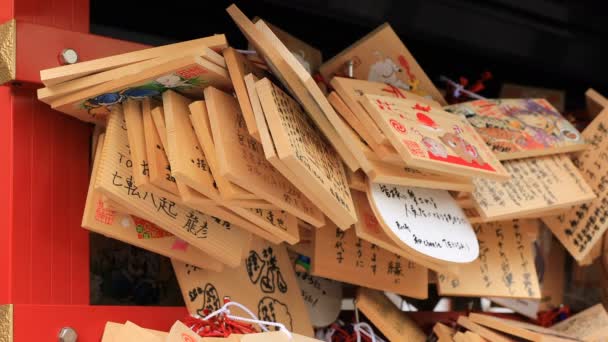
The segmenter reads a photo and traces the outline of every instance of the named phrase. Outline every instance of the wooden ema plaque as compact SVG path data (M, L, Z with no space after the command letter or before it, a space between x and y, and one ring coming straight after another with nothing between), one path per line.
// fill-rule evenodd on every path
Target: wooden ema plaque
M433 332L437 338L437 342L453 342L453 336L455 333L455 329L449 327L439 322L433 326Z
M342 119L346 123L365 145L369 147L377 155L379 160L386 159L395 160L403 165L404 163L398 155L396 151L388 141L384 135L382 135L382 139L386 140L386 143L377 143L369 132L369 127L356 117L354 113L340 96L333 90L328 96L328 100ZM368 117L369 121L377 128L380 133L379 129L372 119ZM357 106L361 106L358 102ZM346 139L344 135L342 139ZM363 164L359 166L363 168Z
M228 207L228 209L248 220L261 228L266 232L276 237L275 239L266 239L276 244L276 238L277 238L290 244L295 244L300 241L299 230L296 216L290 214L283 210L275 209L277 210L254 208ZM256 234L264 238L266 236L263 236Z
M303 194L309 199L312 199L317 207L320 208L319 212L325 223L322 211L329 211L329 209L324 208L323 204L316 198L315 194L308 189L304 182L289 169L278 157L275 146L269 131L268 125L260 104L257 92L253 83L254 75L248 75L245 79L251 98L257 125L261 140L265 157L275 169L293 184L297 188L307 191ZM314 227L309 223L310 224L309 228ZM301 223L306 223L305 221L301 221Z
M285 47L264 22L260 20L255 25L277 49L280 55L296 73L299 79L303 84L316 105L313 110L317 108L321 110L325 118L332 125L337 137L333 135L326 135L329 141L334 147L347 166L353 171L357 170L359 167L356 160L349 149L347 142L343 141L344 131L346 130L346 126L335 111L328 101L324 93L319 87L317 83L305 69L295 56ZM327 123L322 120L318 120L315 115L310 116L319 127ZM309 113L311 110L305 107Z
M335 115L332 108L327 102L323 94L313 79L283 44L261 20L254 25L234 4L226 10L249 41L255 46L257 53L263 57L273 72L281 81L297 98L302 104L315 123L331 143L344 161L352 171L359 167L330 121Z
M457 275L438 273L438 293L443 296L499 297L524 298L541 299L541 294L537 274L534 262L535 260L530 236L537 227L537 221L505 221L476 225L474 229L479 243L479 258L470 263L461 265L457 271Z
M360 170L353 172L348 169L345 170L349 189L353 190L365 192L367 184L367 176ZM351 190L351 194L353 197L354 202L354 195Z
M357 309L361 310L365 315L382 333L390 341L426 341L426 336L424 333L412 319L408 317L406 313L397 308L381 291L377 291L361 287L358 289L355 304Z
M157 226L136 216L111 210L105 206L100 194L95 189L95 182L104 139L104 135L100 135L96 148L97 152L94 162L82 222L82 226L87 229L123 242L172 258L207 269L218 271L222 271L223 265L196 248L191 247L188 243L163 230Z
M124 341L130 341L153 342L163 342L164 338L160 336L129 321L128 321L118 329L112 337L112 340L117 342ZM104 336L104 340L110 340Z
M204 153L197 139L189 117L190 116L189 105L192 102L187 98L175 92L169 90L163 93L163 105L165 117L167 144L166 148L171 167L171 173L174 177L201 194L211 199L215 200L219 200L219 192Z
M482 314L471 313L468 318L473 322L491 329L521 338L529 341L540 342L550 341L554 342L579 341L576 338L549 328L543 328L539 326L523 322L500 318Z
M121 342L121 340L118 340L119 334L122 334L122 330L126 325L128 329L141 329L158 337L163 341L166 339L168 334L166 332L149 329L140 328L133 323L128 321L123 324L108 321L105 325L103 335L100 342ZM150 335L146 333L146 337L150 338Z
M557 109L558 112L565 112L565 105L566 91L564 90L546 88L527 86L519 84L507 83L503 83L498 97L501 99L533 99L540 98L544 99Z
M221 272L216 272L190 267L173 259L173 266L189 313L205 316L203 310L215 311L223 305L223 298L228 295L232 301L237 302L247 307L262 320L282 323L291 331L312 337L313 332L307 309L297 282L296 277L284 245L273 245L259 239L253 239L244 263L239 267ZM239 308L230 308L232 315L247 317Z
M450 274L454 274L457 267L450 265L443 265L430 261L425 258L421 258L417 255L410 253L399 247L389 238L381 227L372 209L364 192L353 191L353 200L358 216L358 222L354 225L357 237L388 251L413 261L418 264L438 272L444 272Z
M587 146L578 130L566 119L545 99L510 99L488 100L483 99L447 106L444 110L465 116L468 121L500 160L516 159L585 150Z
M266 160L262 146L248 134L243 117L240 113L237 101L233 97L214 88L208 88L205 92L206 101L220 175L250 192L305 221L317 226L321 226L325 223L323 215L316 206L282 175Z
M128 135L128 139L131 152L131 158L133 161L133 180L136 186L140 187L144 186L150 182L149 175L149 165L148 161L145 141L144 128L142 109L142 103L138 101L130 100L124 102L123 109ZM150 103L148 99L144 100L147 111L150 107Z
M601 341L608 338L608 314L602 304L597 304L551 327L552 329L577 338L583 341Z
M542 219L545 223L573 257L578 261L583 260L601 239L608 226L607 218L608 214L608 178L604 171L608 165L608 141L606 137L608 133L608 112L602 111L588 126L582 134L585 139L592 147L575 159L575 164L581 172L584 183L588 184L597 193L597 198L590 203L581 205L558 216L549 217ZM574 186L569 189L563 192L571 198Z
M413 168L470 177L484 177L499 180L507 180L509 176L492 152L464 118L448 114L442 110L414 100L393 98L366 94L361 101L374 120L382 130L408 166Z
M366 141L374 151L379 148L374 148L379 144L384 144L390 146L390 142L367 112L360 102L364 94L377 95L397 98L410 99L418 101L436 108L441 108L440 104L434 101L411 93L393 85L382 82L377 82L340 77L334 77L330 83L340 97L352 112L354 116L362 125L362 132L356 131L363 137L368 137Z
M428 270L398 255L392 253L357 237L353 229L342 231L329 221L326 226L313 231L314 236L313 240L312 271L313 275L361 286L397 293L406 296L416 298L426 298L428 293Z
M281 29L276 26L269 23L270 22L265 21L266 25L294 56L309 74L313 74L317 72L322 63L322 54L320 50ZM254 22L259 21L254 18Z
M250 192L232 183L222 176L217 163L215 145L212 134L206 103L203 101L197 101L190 104L190 116L196 135L206 157L213 176L215 180L220 193L221 198L224 203L247 207L266 208L270 205L268 202L258 199L258 197Z
M143 61L117 68L109 70L92 75L61 83L56 85L38 89L37 92L38 99L48 104L60 97L65 96L71 93L120 78L128 75L132 75L141 72L145 72L146 70L160 66L178 57L185 57L195 55L199 55L209 61L223 68L227 67L224 59L221 55L206 47L199 47L197 48L180 51L179 53Z
M515 342L514 340L485 327L471 321L468 317L464 316L460 316L457 321L458 325L464 328L477 334L483 338L489 341L496 342Z
M201 88L211 85L227 90L232 88L232 84L226 70L197 55L173 59L166 63L139 73L125 76L114 80L75 92L51 102L52 108L85 121L103 124L112 107L129 99L140 99L144 97L158 97L165 91L170 89L194 98L201 98Z
M165 132L159 132L154 122L152 115L152 105L150 101L144 101L142 104L142 111L143 131L145 140L145 144L147 163L143 168L148 170L149 178L149 182L156 187L172 195L171 199L175 201L175 198L179 198L179 192L176 181L171 172L171 167L168 160L163 143L160 137Z
M376 160L373 156L375 152L371 150L369 146L352 128L345 124L346 128L345 134L341 135L348 145L363 171L367 174L368 178L373 182L410 186L416 186L428 188L470 192L474 190L470 178L439 175L410 168L397 156L401 161L400 165ZM338 112L348 111L344 104L333 92L328 98Z
M123 108L131 156L133 172L133 181L135 185L142 190L148 191L171 200L182 205L182 199L179 195L176 184L171 182L171 177L166 160L166 155L164 155L158 135L152 137L156 145L160 145L160 149L151 149L152 157L154 161L152 164L156 175L166 175L163 177L157 177L155 180L169 186L169 188L176 193L169 192L151 183L150 178L150 170L151 166L147 154L146 135L144 131L144 120L149 128L149 133L155 133L156 130L149 114L152 105L150 99L145 99L141 101L128 100L123 104ZM145 121L143 112L147 112L147 117ZM107 207L109 204L116 205L116 203L105 203ZM211 200L206 201L211 203Z
M155 58L178 53L186 49L190 49L199 47L201 50L206 47L218 52L228 46L225 35L220 34L211 36L174 44L151 48L97 59L88 61L82 61L75 64L68 65L42 70L40 74L43 84L50 86L92 74Z
M490 220L504 220L525 217L538 217L555 210L571 208L571 206L591 201L595 196L593 192L570 159L562 154L529 159L516 160L505 162L504 166L512 178L503 183L481 178L474 179L475 190L472 194L475 207L483 219Z
M189 116L188 99L172 91L168 91L163 94L163 103L166 110L167 136L173 175L187 186L199 193L194 195L211 197L215 201L219 200L216 183L212 174L210 164L196 138ZM222 202L207 204L206 198L201 203L195 199L184 199L185 203L202 211L238 225L242 228L263 238L275 242L288 241L293 244L299 241L296 219L279 210L232 208L232 211L239 211L240 215L255 223L248 222L230 212L216 206ZM272 235L277 235L278 239Z
M337 320L341 311L342 303L342 283L319 277L311 276L308 272L296 270L296 278L302 292L302 296L308 309L310 319L311 319L313 326L321 328L329 326Z
M367 194L370 205L381 227L389 238L394 241L396 245L412 254L440 264L451 263L468 263L473 261L479 256L479 248L474 231L463 212L447 191L374 183L370 183Z
M151 111L153 122L158 133L160 140L165 151L168 149L167 134L166 123L163 104L155 101Z
M131 212L136 212L140 217L157 225L230 267L234 267L240 264L243 251L248 245L250 235L239 228L208 216L150 192L139 189L133 184L132 169L126 129L124 125L124 118L121 106L116 106L108 121L107 130L96 182L96 189L106 196Z
M323 202L322 207L329 209L323 213L342 229L347 229L356 222L356 217L342 162L331 146L318 131L310 119L302 110L298 103L269 81L265 79L255 84L268 126L278 157L294 174L298 175L310 190L315 192L315 198Z
M322 65L320 69L321 74L325 80L330 80L335 76L345 76L347 63L351 60L354 65L353 72L353 78L390 84L398 88L408 90L421 96L429 97L443 105L448 105L441 94L431 81L406 47L387 22L385 23Z
M265 77L265 72L256 66L244 56L232 48L228 48L223 51L223 53L227 66L234 88L249 134L259 141L259 134L255 123L255 119L244 79L245 75L249 74L253 74L260 78Z

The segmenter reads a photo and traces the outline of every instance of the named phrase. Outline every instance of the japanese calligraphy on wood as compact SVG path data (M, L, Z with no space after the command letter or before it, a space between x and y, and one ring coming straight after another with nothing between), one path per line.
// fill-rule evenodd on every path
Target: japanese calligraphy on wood
M195 247L204 251L219 261L231 267L238 266L251 235L234 226L225 226L218 223L210 217L201 213L150 192L144 191L136 187L133 183L132 170L126 130L121 106L116 106L113 110L113 114L109 117L105 140L96 183L96 189L131 212L137 212L139 216L159 226Z
M443 263L448 262L465 263L473 261L478 257L479 251L477 240L474 231L461 209L447 191L373 183L369 183L368 198L372 209L375 213L380 225L385 232L399 247L424 258L429 258L435 262Z
M296 270L296 277L299 285L302 292L302 296L308 309L310 318L314 327L325 327L330 325L335 322L341 312L342 302L342 284L335 281L319 277L312 276L308 272Z
M584 180L597 194L597 198L590 203L580 205L562 215L544 218L543 220L572 256L578 261L583 260L601 238L608 227L608 176L605 171L608 163L608 112L602 111L587 127L582 134L586 141L590 144L591 148L575 159L575 164L580 171ZM572 188L564 192L568 197L572 196Z
M581 135L575 127L566 119L545 99L510 99L488 100L483 99L453 105L445 107L444 110L465 116L469 122L500 160L515 159L561 153L579 151L587 147Z
M599 341L608 338L608 314L602 304L597 304L561 322L552 326L551 329L573 336L584 341Z
M456 268L452 265L442 265L420 257L405 250L397 246L393 240L389 238L381 227L374 213L364 192L352 191L353 200L358 216L358 222L354 225L357 237L397 255L400 255L420 265L439 272L447 272L452 274ZM365 184L366 190L368 185Z
M102 148L104 140L104 135L100 135L97 145L97 151L93 166L82 222L82 226L90 230L150 251L207 269L222 271L223 265L201 251L192 247L186 242L163 230L154 224L132 215L111 210L105 206L100 194L95 189L95 182L100 161Z
M240 114L237 102L233 97L214 88L208 88L205 92L206 101L213 138L215 145L217 161L220 174L232 182L251 192L282 209L316 226L321 226L325 220L319 209L283 176L266 160L262 146L248 134L243 117Z
M346 229L356 222L356 217L342 162L331 146L318 131L308 117L297 103L280 89L265 79L256 84L257 91L277 154L281 161L313 191L318 199L323 202L323 206L330 210L323 212L342 229Z
M354 64L353 73L354 78L359 79L390 84L401 89L409 90L421 96L429 96L442 105L446 105L447 103L409 51L387 22L385 23L322 65L319 71L325 80L330 80L335 76L346 76L346 65L350 60Z
M254 238L246 258L244 264L237 268L222 272L216 272L199 269L193 269L180 262L173 260L174 269L188 310L194 314L204 315L204 310L215 311L223 305L222 299L226 296L230 296L231 300L244 305L254 312L260 320L279 322L285 325L288 330L304 335L312 336L312 327L296 277L284 245L273 245L259 239ZM246 314L237 308L231 308L232 314L245 317Z
M171 166L171 172L174 177L193 189L207 197L214 200L219 200L219 193L205 155L197 139L189 117L190 116L189 105L191 101L178 93L168 90L163 95L163 105L165 116L167 142L168 146L166 146Z
M356 120L360 122L360 126L355 122L355 126L351 125L365 140L375 152L380 152L378 144L385 144L390 146L390 143L384 134L359 101L362 99L363 94L378 95L399 98L405 98L419 101L424 104L434 107L441 108L440 104L432 100L416 95L396 86L381 82L377 82L340 77L335 77L331 80L331 84L334 88L339 96L353 113L354 117L349 122ZM358 131L356 127L360 127Z
M563 155L554 155L536 158L507 161L504 166L511 176L510 180L503 182L498 182L481 178L474 179L475 190L472 194L475 206L482 218L496 220L503 220L535 215L537 217L548 212L568 208L574 205L589 202L596 196L569 158Z
M500 180L507 180L509 176L491 151L467 121L460 116L450 115L442 110L414 100L402 99L367 94L360 100L370 115L392 144L409 167L431 171L471 177L473 176L484 177Z
M415 298L427 298L428 270L400 256L389 252L357 237L353 229L342 231L329 221L325 227L315 230L313 241L314 254L312 258L312 274L326 278L385 291L389 291Z
M335 114L316 83L295 58L267 26L260 20L255 25L240 11L236 5L232 5L226 10L246 37L255 47L257 52L262 55L273 72L281 81L297 98L302 104L315 123L331 143L351 170L357 170L357 164L329 120Z
M474 229L479 243L479 258L471 263L460 265L455 276L438 273L438 290L441 295L456 296L535 298L539 299L541 297L532 248L532 242L529 235L536 229L535 225L536 221L514 221L506 221L475 225Z
M215 144L213 140L206 103L203 101L197 101L190 104L189 108L191 113L190 117L197 137L202 148L214 179L219 190L222 202L228 205L233 205L254 208L269 208L273 206L267 202L260 199L255 195L232 183L222 176L217 163Z

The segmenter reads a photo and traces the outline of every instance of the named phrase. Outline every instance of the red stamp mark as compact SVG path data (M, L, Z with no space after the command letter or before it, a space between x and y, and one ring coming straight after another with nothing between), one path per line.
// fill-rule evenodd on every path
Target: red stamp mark
M109 225L113 224L114 219L115 215L113 211L104 207L103 199L99 199L97 203L97 206L95 212L95 218L97 221L107 225Z
M405 139L403 140L402 141L404 145L405 145L409 152L418 157L426 157L425 153L417 142L410 140Z
M401 124L401 123L394 119L390 119L389 122L395 130L403 134L407 134L407 132L406 127Z

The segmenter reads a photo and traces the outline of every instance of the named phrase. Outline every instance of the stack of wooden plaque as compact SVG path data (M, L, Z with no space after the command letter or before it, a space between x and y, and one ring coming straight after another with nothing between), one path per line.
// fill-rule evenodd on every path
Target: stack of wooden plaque
M283 323L294 333L312 337L312 326L329 325L337 316L339 281L420 299L427 298L429 281L437 284L439 295L537 300L544 296L545 286L539 279L533 245L547 226L578 262L589 263L601 255L597 247L608 225L608 181L601 171L608 162L608 111L602 111L582 134L543 99L478 100L450 106L388 24L383 25L323 64L318 50L260 19L253 23L234 5L226 9L255 52L235 50L222 34L41 71L41 78L46 87L38 90L39 99L61 112L98 125L92 174L83 221L83 227L171 258L188 308L192 314L219 308L224 295L257 311L258 317ZM308 258L311 274L296 274L288 250ZM300 290L315 281L331 280L324 290ZM490 325L470 317L466 324ZM319 306L312 297L334 303ZM478 338L489 338L465 325Z

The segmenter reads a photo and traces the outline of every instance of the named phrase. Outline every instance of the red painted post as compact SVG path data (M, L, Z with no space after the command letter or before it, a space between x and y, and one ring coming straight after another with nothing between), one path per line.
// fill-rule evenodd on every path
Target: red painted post
M0 0L0 23L13 19L17 19L16 70L15 81L0 87L0 304L14 304L14 341L54 340L62 326L73 326L79 334L79 341L98 341L105 322L131 320L150 328L168 329L171 323L187 314L184 308L103 307L89 305L89 233L80 226L89 178L90 143L92 126L54 111L36 99L36 88L40 87L39 70L59 65L57 56L63 48L74 48L82 61L142 49L144 45L121 41L89 34L89 0L55 0L50 2L35 0Z

